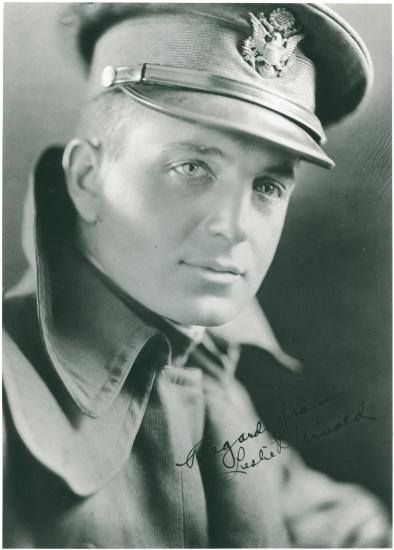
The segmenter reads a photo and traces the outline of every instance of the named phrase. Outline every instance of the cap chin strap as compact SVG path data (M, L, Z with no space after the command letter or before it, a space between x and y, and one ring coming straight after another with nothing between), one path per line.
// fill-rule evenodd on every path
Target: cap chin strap
M158 102L144 95L131 86L119 86L123 92L130 96L140 104L153 110L163 114L186 120L191 120L198 123L206 125L215 125L226 126L225 122L208 115L201 116L195 113L192 115L186 111L175 106L166 104L162 105ZM231 123L226 124L230 130L233 128Z
M186 69L162 65L145 63L132 67L121 67L107 66L102 70L101 83L104 88L110 89L115 86L126 87L129 92L136 85L155 85L189 91L204 92L237 99L266 108L290 119L304 129L319 144L325 144L326 138L320 122L314 113L292 101L263 87L216 75L202 70ZM154 108L155 102L147 99L150 107ZM159 105L156 110L162 111ZM139 93L139 99L144 97ZM180 116L179 112L176 116Z

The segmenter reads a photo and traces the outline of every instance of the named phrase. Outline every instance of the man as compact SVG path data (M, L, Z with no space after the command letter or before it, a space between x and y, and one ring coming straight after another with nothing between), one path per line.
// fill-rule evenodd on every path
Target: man
M321 147L325 139L323 127L355 109L370 85L371 67L367 50L354 31L328 9L310 5L162 5L75 5L73 16L78 47L89 72L88 97L75 136L62 151L53 149L46 152L36 167L34 191L36 291L31 292L31 278L6 301L4 346L5 426L6 431L4 545L8 547L197 547L381 546L389 544L387 523L378 503L361 489L336 483L306 468L286 442L270 435L257 415L247 393L234 376L240 349L240 325L264 327L264 319L252 301L273 259L302 160L330 168L334 164ZM364 410L348 422L367 417ZM270 340L276 355L284 353ZM235 322L230 329L213 328Z

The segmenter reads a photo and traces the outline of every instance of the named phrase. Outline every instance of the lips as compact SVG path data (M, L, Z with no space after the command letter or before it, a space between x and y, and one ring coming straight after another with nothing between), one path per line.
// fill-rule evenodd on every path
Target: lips
M234 263L228 260L216 260L218 259L213 260L209 259L210 260L184 261L180 262L192 267L196 267L218 273L227 273L239 276L245 275L245 270L240 267Z

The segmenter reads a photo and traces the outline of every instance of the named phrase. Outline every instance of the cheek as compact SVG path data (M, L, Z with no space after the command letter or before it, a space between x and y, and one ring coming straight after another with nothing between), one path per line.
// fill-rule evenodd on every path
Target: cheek
M287 208L287 206L273 212L268 215L261 218L256 222L255 227L251 241L251 247L253 256L253 260L256 276L256 278L261 280L266 274L275 255L284 225Z
M141 227L142 216L140 214L140 210L137 202L130 202L126 196L118 199L115 197L110 197L103 203L101 213L100 212L101 222L98 228L100 241L103 247L111 251L115 252L119 249L135 248L135 242L138 238L138 233L145 234L146 227Z
M111 248L113 256L118 251L128 251L134 258L137 254L144 255L144 262L153 261L159 258L160 253L173 254L177 247L189 232L192 218L177 198L176 194L166 193L164 188L159 192L160 187L151 176L144 174L132 174L127 178L115 172L107 174L106 184L103 191L102 200L100 232L106 247Z
M131 222L139 223L143 218L145 210L151 201L149 193L150 189L149 182L145 182L141 174L135 173L122 167L122 164L119 168L115 167L106 171L103 177L102 198L102 217L122 225L126 225Z

